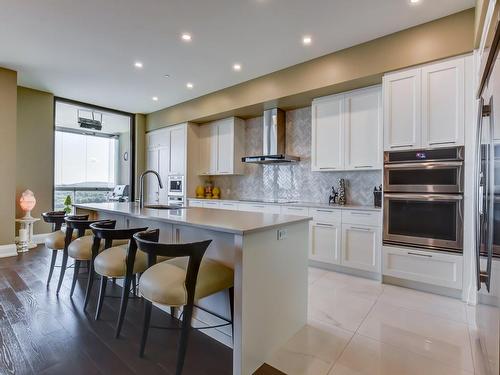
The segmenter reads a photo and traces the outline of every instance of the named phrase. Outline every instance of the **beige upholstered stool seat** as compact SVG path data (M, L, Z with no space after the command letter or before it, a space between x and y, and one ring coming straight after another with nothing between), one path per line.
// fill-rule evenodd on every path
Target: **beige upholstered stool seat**
M146 270L141 277L139 286L141 294L148 300L157 303L175 307L187 304L187 292L185 283L188 261L188 257L181 257L158 263ZM201 264L197 279L195 295L195 300L197 300L226 289L231 288L234 284L234 271L230 268L216 261L209 259L204 259Z
M45 246L50 249L55 250L63 250L65 243L66 227L56 231L49 234L45 240ZM78 237L78 232L73 230L72 238L75 239ZM92 235L92 230L86 230L84 235Z
M126 267L127 245L119 245L107 249L101 252L94 260L94 267L96 272L101 275L108 277L124 277L126 274ZM133 274L144 272L147 268L147 254L139 250L138 249L134 264Z
M76 260L91 260L92 256L92 247L94 235L87 235L76 239L71 242L68 247L68 253L70 257ZM117 246L129 244L127 240L116 240L118 241L113 241L113 245ZM99 252L104 248L104 241L101 241Z

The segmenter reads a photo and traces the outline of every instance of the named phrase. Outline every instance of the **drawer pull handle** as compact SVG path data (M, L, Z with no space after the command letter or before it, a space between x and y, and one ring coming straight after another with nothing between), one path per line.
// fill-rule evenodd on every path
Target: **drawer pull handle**
M369 165L365 165L361 166L356 166L353 168L370 168L373 166Z
M319 223L314 224L317 226L329 227L333 227L334 226L333 224Z
M432 258L432 255L428 254L422 254L411 252L406 253L409 255L415 256L424 257Z
M292 210L299 211L305 210L301 208L287 207L288 210Z
M368 228L358 227L352 226L351 229L365 231L372 231L372 229Z
M366 216L370 216L371 214L372 213L364 212L351 212L351 215L357 215Z
M334 167L321 167L318 169L323 170L337 169Z
M318 212L333 213L333 211L321 209L317 209L316 211Z

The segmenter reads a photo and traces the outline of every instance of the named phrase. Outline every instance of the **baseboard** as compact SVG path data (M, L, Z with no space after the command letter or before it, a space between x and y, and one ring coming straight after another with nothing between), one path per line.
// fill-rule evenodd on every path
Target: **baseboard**
M17 248L15 244L9 244L7 245L0 245L0 258L15 256L17 256Z
M45 239L52 233L42 233L40 234L34 234L32 238L33 242L37 244L43 244L45 243ZM17 242L19 241L19 237L16 237L15 240Z
M34 234L32 238L34 243L38 244L42 244L45 243L45 239L52 233L42 233L40 234Z

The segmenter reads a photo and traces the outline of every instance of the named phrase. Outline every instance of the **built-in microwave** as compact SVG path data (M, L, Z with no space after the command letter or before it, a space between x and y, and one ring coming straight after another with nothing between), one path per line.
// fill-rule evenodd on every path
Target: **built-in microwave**
M168 196L184 196L184 176L169 176L168 179Z
M396 152L386 152L384 155L385 162L384 169L384 191L391 192L436 193L463 193L464 179L463 168L464 170L464 147L455 147L453 148L437 149Z

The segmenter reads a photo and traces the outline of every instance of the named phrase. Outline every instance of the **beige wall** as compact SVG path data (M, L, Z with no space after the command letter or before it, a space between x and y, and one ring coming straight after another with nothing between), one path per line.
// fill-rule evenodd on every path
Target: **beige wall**
M286 110L308 106L312 98L381 82L381 78L384 72L395 70L472 51L474 35L474 9L471 9L343 50L267 75L211 94L152 113L147 116L147 131L178 123L189 121L202 122L232 115L244 117L252 117L260 114L265 107L279 106Z
M52 209L53 203L54 169L53 165L54 133L54 97L51 93L21 87L17 88L17 162L16 193L17 202L23 190L29 189L33 191L37 200L35 208L31 214L35 217L41 217L41 213ZM34 233L46 233L51 231L50 225L39 221L34 227ZM24 214L21 208L16 203L16 214L18 218Z
M15 224L16 172L16 119L17 113L16 109L17 105L17 72L0 68L0 225L0 245L14 244L15 232Z
M146 120L146 116L143 114L136 114L135 117L135 175L135 197L138 198L139 196L139 177L141 173L145 171L145 138Z

